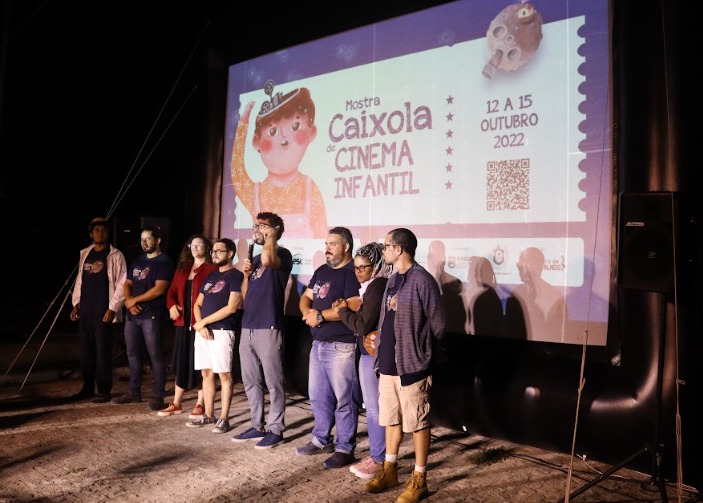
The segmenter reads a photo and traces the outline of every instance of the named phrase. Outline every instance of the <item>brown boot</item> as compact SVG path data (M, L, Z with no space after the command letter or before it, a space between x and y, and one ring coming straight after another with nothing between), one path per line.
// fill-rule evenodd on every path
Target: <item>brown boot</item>
M404 492L397 498L396 503L416 503L428 496L429 492L426 481L426 473L422 473L415 471L413 471L412 475L406 483Z
M397 463L386 461L384 461L382 468L377 473L374 479L364 484L363 488L366 492L373 493L379 493L388 488L394 487L398 485Z

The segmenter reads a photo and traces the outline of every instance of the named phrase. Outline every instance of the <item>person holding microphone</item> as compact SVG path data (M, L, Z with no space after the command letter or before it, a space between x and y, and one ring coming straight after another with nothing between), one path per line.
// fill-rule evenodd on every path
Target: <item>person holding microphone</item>
M231 438L235 442L258 441L254 447L258 449L267 449L283 442L285 402L283 363L283 341L285 289L292 270L292 253L277 243L285 230L283 219L279 215L269 212L259 212L255 218L253 241L249 246L249 256L244 265L242 291L244 298L244 311L242 321L242 332L239 349L242 379L251 414L251 428ZM264 384L268 390L270 403L267 421L264 412ZM254 243L263 247L259 255L253 256Z

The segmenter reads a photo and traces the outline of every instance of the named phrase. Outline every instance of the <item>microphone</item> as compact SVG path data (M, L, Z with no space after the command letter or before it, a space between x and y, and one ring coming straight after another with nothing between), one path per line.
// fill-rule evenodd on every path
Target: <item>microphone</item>
M250 242L248 246L248 258L251 262L253 260L254 242Z

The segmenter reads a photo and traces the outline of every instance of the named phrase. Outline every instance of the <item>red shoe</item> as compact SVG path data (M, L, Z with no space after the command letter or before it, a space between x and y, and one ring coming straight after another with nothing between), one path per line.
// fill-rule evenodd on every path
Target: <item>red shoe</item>
M178 414L182 413L182 407L178 405L176 405L172 402L170 402L168 407L159 411L157 414L159 416L169 416L174 414Z
M194 408L191 412L189 416L189 419L194 420L200 418L204 413L204 409L201 404L196 404Z

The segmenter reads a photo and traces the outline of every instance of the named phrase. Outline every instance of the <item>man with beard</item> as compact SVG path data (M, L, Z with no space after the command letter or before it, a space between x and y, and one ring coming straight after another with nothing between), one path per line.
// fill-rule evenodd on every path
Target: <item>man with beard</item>
M285 289L292 269L292 253L287 249L277 244L284 231L284 222L278 214L261 211L256 217L254 228L254 243L264 247L259 255L248 258L244 261L242 291L244 299L244 309L239 350L242 378L251 413L251 428L231 438L235 442L258 440L254 448L261 449L271 448L283 441L285 400L283 364L283 341ZM265 385L268 389L270 401L268 420L264 424L264 403Z
M323 468L340 468L353 462L356 443L358 412L361 402L361 395L356 364L356 338L354 332L341 322L338 315L332 307L333 302L340 298L348 298L358 295L360 286L355 276L352 257L353 237L348 228L336 227L329 231L325 245L326 263L317 268L301 297L299 305L303 321L309 326L313 338L309 364L309 394L315 423L312 432L312 440L295 451L300 455L311 455L334 451L323 463ZM331 435L332 427L336 428L336 442Z
M164 398L165 394L166 370L165 361L162 349L162 328L168 316L166 305L166 294L174 273L174 265L170 258L161 252L160 246L162 237L160 227L149 226L142 229L140 236L143 253L134 260L128 272L124 287L124 306L128 311L124 330L126 347L130 373L127 393L113 399L113 403L121 404L141 402L142 367L142 353L145 345L151 361L154 382L153 397L149 404L150 410L157 411L165 408Z
M205 412L201 417L185 424L189 427L200 427L214 424L213 433L224 433L230 430L229 411L232 394L232 378L231 374L233 350L237 323L235 316L242 303L241 289L243 278L242 272L234 268L233 261L236 254L236 245L230 238L221 238L214 242L212 251L213 263L219 269L210 273L202 286L195 303L193 311L195 322L192 327L197 333L195 340L194 368L202 371L203 393ZM217 420L214 413L216 390L216 373L219 378L221 386L221 407L220 416Z

